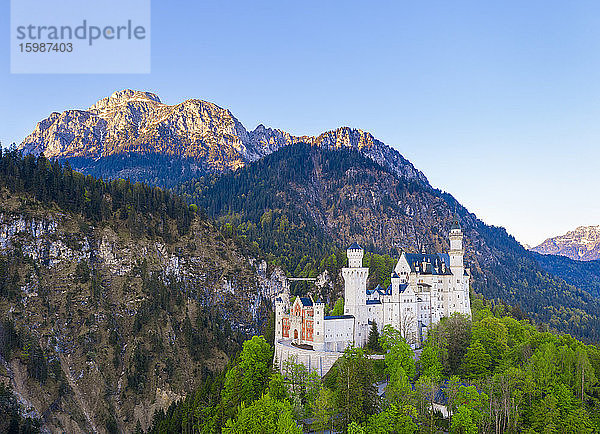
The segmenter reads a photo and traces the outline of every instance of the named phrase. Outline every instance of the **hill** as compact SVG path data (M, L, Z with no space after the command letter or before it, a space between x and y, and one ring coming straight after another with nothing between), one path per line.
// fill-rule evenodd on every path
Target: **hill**
M600 260L581 261L558 255L540 254L535 253L534 256L540 266L550 273L565 280L566 282L583 289L596 297L600 297Z
M294 274L318 271L321 264L311 264L309 259L328 256L356 241L372 251L397 257L399 251L448 250L447 235L455 210L465 234L466 261L472 272L474 289L489 298L498 299L521 308L539 322L580 337L596 341L600 338L596 328L600 323L600 302L588 292L569 284L542 268L533 256L502 228L488 226L463 207L450 195L416 181L406 180L353 150L329 150L305 144L297 144L282 149L233 173L186 182L178 190L189 203L195 203L232 230L247 237Z
M259 331L268 317L272 298L282 286L280 271L268 269L255 248L240 239L229 237L170 192L121 180L108 183L78 173L46 159L9 153L0 157L0 333L0 383L10 386L19 404L26 406L30 415L41 420L43 429L68 432L132 432L138 423L147 428L153 412L184 396L210 374L221 371L244 338Z

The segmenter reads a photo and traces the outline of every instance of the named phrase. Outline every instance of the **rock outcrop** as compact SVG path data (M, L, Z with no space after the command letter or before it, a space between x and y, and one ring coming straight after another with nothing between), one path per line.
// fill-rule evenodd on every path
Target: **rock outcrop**
M600 259L600 225L595 226L581 226L572 231L570 231L563 235L549 238L539 245L530 249L531 250L541 254L559 255L568 257L574 260L588 261Z
M104 177L129 177L147 181L149 172L154 173L160 170L151 164L140 165L139 161L131 159L125 163L120 163L118 170L99 172L93 169L100 165L99 160L120 156L139 156L158 155L186 161L183 173L198 174L234 170L290 144L304 142L329 149L353 148L403 177L428 184L426 177L398 152L375 138L370 134L361 130L343 127L315 136L294 136L281 130L258 125L254 131L248 131L228 110L206 101L191 99L175 105L163 104L159 97L149 92L122 90L102 99L86 110L67 110L61 113L53 113L47 118L38 123L35 129L18 147L26 153L38 154L43 153L46 157L70 160L73 168ZM155 160L153 164L165 164L164 160Z

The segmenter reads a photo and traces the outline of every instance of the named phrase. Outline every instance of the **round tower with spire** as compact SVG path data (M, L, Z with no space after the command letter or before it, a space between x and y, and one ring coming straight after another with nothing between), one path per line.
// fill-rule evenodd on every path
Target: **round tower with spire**
M458 219L458 215L455 215L451 226L449 235L450 245L449 255L450 261L450 267L453 274L457 276L462 276L464 272L464 257L463 234Z

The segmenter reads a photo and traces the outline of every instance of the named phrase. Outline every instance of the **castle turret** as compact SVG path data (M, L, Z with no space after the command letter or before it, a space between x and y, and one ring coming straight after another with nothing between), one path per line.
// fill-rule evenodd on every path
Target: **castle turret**
M363 248L355 242L347 249L348 265L349 268L358 268L362 267L362 262L364 254Z
M368 268L362 267L362 262L364 251L357 243L353 243L347 250L348 262L348 267L342 269L342 274L345 286L345 294L344 298L345 306L345 314L355 316L354 340L354 344L358 346L366 343L368 332L368 322L366 300L366 287L368 275Z
M316 351L323 351L325 348L324 341L325 343L325 324L324 319L325 309L325 305L320 299L314 303L314 307L313 340L313 346Z
M286 304L282 298L278 297L275 301L275 341L283 339L283 318L286 308Z
M456 216L451 226L449 235L450 245L449 255L451 272L456 276L462 277L464 273L464 258L463 235L461 228L458 222L458 217Z

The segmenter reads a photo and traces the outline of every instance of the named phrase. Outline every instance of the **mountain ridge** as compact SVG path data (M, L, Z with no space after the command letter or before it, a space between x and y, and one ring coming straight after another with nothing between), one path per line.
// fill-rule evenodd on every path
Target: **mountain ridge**
M230 111L213 103L197 99L189 99L174 105L164 104L156 94L126 89L101 99L86 110L66 110L61 113L55 112L37 124L33 132L17 147L24 152L38 155L43 152L47 158L75 161L74 168L90 174L92 164L88 160L96 161L106 158L127 155L147 155L156 154L184 160L184 164L192 174L217 173L228 170L235 170L261 158L282 147L301 142L330 149L354 148L380 164L393 170L400 176L417 180L428 185L427 178L396 150L373 137L370 133L348 127L340 127L315 136L296 136L279 129L265 127L262 123L249 132ZM148 180L141 175L139 181ZM117 170L113 177L120 177ZM153 171L151 167L144 171Z
M546 255L556 255L565 256L574 260L585 261L600 260L600 225L593 225L591 226L580 226L575 229L564 234L549 238L539 245L529 249L535 252Z

